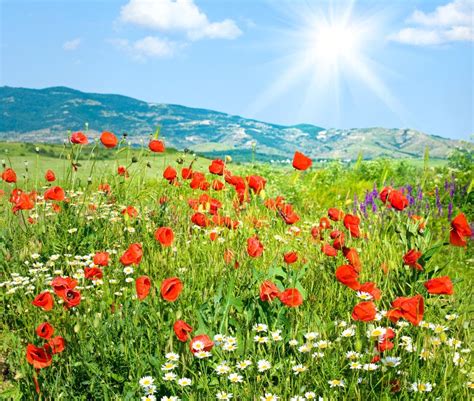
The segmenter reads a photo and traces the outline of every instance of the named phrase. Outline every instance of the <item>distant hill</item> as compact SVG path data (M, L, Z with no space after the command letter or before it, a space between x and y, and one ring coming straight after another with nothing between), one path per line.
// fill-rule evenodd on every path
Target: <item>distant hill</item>
M108 130L120 135L125 132L134 144L147 139L159 125L168 146L180 149L187 148L209 156L222 156L228 154L238 159L249 159L252 154L252 147L254 143L256 157L262 159L289 159L297 148L316 159L355 159L361 151L365 158L387 157L392 158L422 157L426 146L430 149L430 157L444 158L461 142L408 129L392 129L382 128L326 129L308 124L285 126L263 122L210 110L186 107L181 105L149 103L125 96L117 95L86 93L65 87L53 87L39 90L23 88L0 87L0 140L31 142L62 142L67 131L83 130L86 121L92 134Z

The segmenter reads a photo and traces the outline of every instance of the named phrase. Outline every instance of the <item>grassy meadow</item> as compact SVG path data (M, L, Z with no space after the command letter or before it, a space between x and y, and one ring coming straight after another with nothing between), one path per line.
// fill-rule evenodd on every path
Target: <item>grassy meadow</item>
M151 152L147 144L133 149L123 140L111 150L89 137L89 143L60 145L0 143L3 178L0 182L0 297L2 318L0 338L0 398L18 400L255 400L259 401L354 400L467 400L473 397L474 375L472 368L472 295L474 260L470 230L460 216L470 223L474 215L472 150L458 151L446 162L431 162L427 153L423 161L361 160L349 165L338 162L314 163L307 170L261 163L234 164L230 159L214 161L179 151ZM54 180L45 179L46 170L54 172ZM14 170L16 179L4 171Z

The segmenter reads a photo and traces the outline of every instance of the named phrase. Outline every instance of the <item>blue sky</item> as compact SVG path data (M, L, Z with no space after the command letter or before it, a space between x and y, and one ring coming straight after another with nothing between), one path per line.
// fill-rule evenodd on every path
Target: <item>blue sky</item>
M473 3L469 0L344 1L190 0L48 0L0 0L1 26L1 44L0 85L38 88L63 85L90 92L123 94L147 101L178 104L217 110L280 124L312 123L324 127L348 128L373 126L415 128L431 134L466 139L474 132L473 80Z

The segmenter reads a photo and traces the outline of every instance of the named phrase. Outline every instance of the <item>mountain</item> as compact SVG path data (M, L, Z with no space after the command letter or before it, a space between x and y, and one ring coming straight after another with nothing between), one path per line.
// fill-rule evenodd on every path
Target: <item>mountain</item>
M365 158L385 157L398 158L420 157L428 145L431 157L444 158L461 142L408 129L369 128L361 129L326 129L308 124L285 126L263 122L210 110L186 107L181 105L149 103L121 95L86 93L65 87L54 87L42 89L4 87L0 87L0 140L30 142L61 142L65 137L67 131L83 130L87 121L91 134L109 130L117 134L127 133L132 144L148 140L150 134L154 132L157 126L161 126L161 134L168 146L179 149L188 148L205 155L216 156L230 155L238 159L248 159L252 156L254 143L256 157L262 159L289 159L297 148L315 159L355 159L361 151Z

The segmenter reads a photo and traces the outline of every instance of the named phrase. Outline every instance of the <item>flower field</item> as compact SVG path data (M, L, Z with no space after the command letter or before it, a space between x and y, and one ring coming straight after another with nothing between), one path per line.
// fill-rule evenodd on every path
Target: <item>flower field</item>
M205 160L187 152L169 152L157 137L137 149L108 131L98 135L77 132L70 135L57 156L46 157L43 144L23 157L2 152L0 191L0 268L2 397L10 400L255 400L259 401L352 400L467 400L473 397L474 375L472 368L472 288L473 280L472 223L474 211L472 152L460 153L446 165L431 166L428 155L420 166L396 161L358 161L350 165L316 162L297 151L288 167L259 163L236 165L229 159Z

